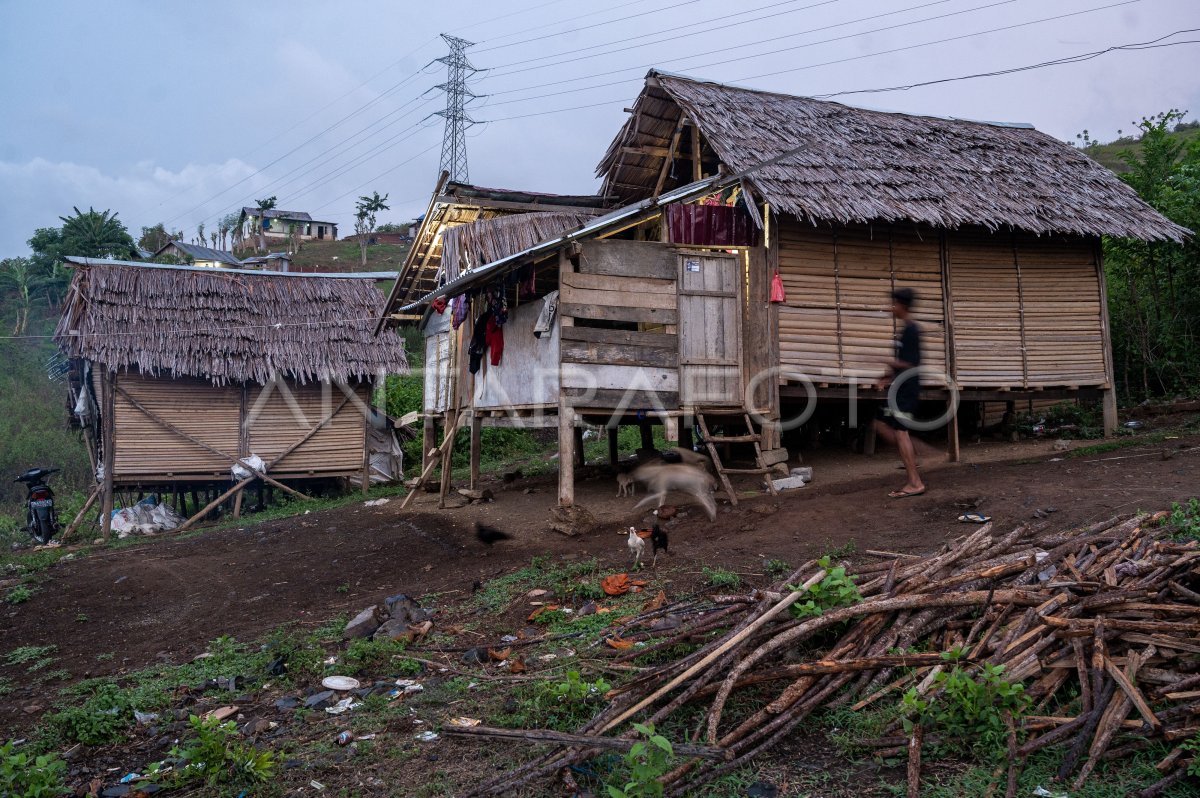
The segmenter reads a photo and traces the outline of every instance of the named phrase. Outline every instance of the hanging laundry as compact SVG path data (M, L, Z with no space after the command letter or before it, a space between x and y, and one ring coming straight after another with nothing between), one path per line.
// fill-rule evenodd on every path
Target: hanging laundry
M486 344L490 353L490 364L493 366L499 366L502 357L504 346L504 334L502 326L498 324L494 315L488 319L487 323L485 336Z
M468 301L466 295L458 295L451 300L452 313L451 320L453 329L457 330L466 319L468 312Z
M559 291L556 290L547 294L543 299L543 306L535 323L533 330L535 337L540 338L544 333L548 333L552 331L557 313L559 298Z
M472 375L478 372L482 364L483 356L487 348L487 329L492 317L491 310L485 310L476 320L473 327L472 335L468 350L469 358L469 371Z
M444 313L447 307L447 300L443 297L437 297L431 304L432 309L440 315Z
M505 290L501 287L495 287L488 290L486 295L488 306L496 320L497 325L501 326L507 322L508 314L508 308L506 294Z
M519 292L520 299L529 299L533 298L536 292L536 271L532 264L526 266L521 272Z

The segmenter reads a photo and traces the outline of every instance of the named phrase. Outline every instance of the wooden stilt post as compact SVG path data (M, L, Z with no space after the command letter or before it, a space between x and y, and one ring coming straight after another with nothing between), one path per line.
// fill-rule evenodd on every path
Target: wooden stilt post
M559 467L558 501L559 507L570 507L574 505L574 491L575 455L574 451L575 437L573 433L574 421L574 410L564 401L560 398L558 423Z
M584 431L582 427L576 426L573 429L574 440L573 444L574 450L574 462L576 467L581 467L585 465L584 441L583 434Z
M610 466L615 467L619 460L619 426L607 427L606 431L608 438L608 457Z
M198 511L180 526L175 530L180 532L185 531L195 524L202 520L207 514L235 493L240 496L241 491L256 477L251 476L239 482L218 496Z
M111 537L111 518L113 507L115 442L115 393L114 389L116 376L111 370L105 370L102 380L102 425L103 469L101 513L101 526L102 538L106 541Z
M873 418L867 425L864 432L863 451L863 455L871 456L875 454L877 441L877 430Z
M1115 433L1118 425L1118 419L1117 398L1115 388L1110 385L1103 393L1102 403L1103 423L1103 428L1105 436L1110 436Z
M482 417L473 412L470 424L470 467L469 486L471 490L476 490L480 477L481 443Z
M959 420L958 413L956 408L949 419L947 429L947 449L949 462L959 462L961 458Z
M232 516L235 519L240 519L244 489L238 489L234 495L234 502Z
M692 450L694 446L694 436L693 431L694 421L693 417L689 415L684 415L680 421L678 445L682 448Z
M371 439L370 422L369 416L364 418L363 427L363 454L361 478L361 495L364 499L369 495L370 483L370 443ZM240 502L241 494L238 493L238 498Z
M437 448L437 423L435 417L430 414L426 414L423 420L422 457L421 468L423 472L429 464L432 458L431 452Z
M458 421L448 412L445 419L444 426L446 438L443 443L443 451L441 459L441 476L438 509L444 509L446 505L446 498L452 485L452 459L454 446L458 428Z
M654 448L653 429L650 422L644 420L639 423L641 438L641 448L645 450L649 450Z

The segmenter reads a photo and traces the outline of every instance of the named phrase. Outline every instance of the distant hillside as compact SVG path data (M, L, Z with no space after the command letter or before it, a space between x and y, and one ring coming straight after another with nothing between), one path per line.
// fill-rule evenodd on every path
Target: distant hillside
M293 270L300 271L343 272L374 271L399 271L410 246L381 243L368 247L366 266L360 265L360 249L355 241L312 241L304 243L300 252L292 257ZM249 249L235 253L241 258L249 257L254 252ZM269 247L272 251L283 250L281 246Z
M1125 150L1131 150L1136 153L1140 152L1141 142L1130 137L1126 137L1108 143L1100 144L1095 144L1082 148L1083 152L1097 162L1114 172L1121 173L1128 171L1128 168L1118 155ZM1200 138L1200 127L1193 127L1188 129L1178 130L1168 134L1173 138L1186 142Z

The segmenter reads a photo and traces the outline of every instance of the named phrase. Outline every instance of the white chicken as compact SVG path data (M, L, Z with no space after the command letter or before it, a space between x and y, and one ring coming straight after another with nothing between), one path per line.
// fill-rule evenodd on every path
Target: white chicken
M645 540L639 536L636 528L630 526L628 533L627 546L633 556L634 560L633 567L637 567L644 552L645 546Z

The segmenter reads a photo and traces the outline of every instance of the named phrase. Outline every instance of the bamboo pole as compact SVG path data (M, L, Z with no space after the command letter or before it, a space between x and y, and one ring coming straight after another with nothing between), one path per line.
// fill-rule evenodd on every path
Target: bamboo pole
M180 532L185 531L191 527L205 516L212 510L236 492L239 496L242 489L256 478L252 476L241 481L230 488L197 512L174 531Z
M404 509L411 503L412 499L417 493L417 489L425 480L445 455L445 450L450 442L452 442L462 416L461 415L455 421L453 429L445 438L439 447L429 453L429 461L417 481L417 486L412 489L405 498L399 509Z
M113 508L113 497L115 450L115 397L114 393L115 381L115 373L106 369L102 377L102 423L103 467L101 523L102 538L106 541L111 537L111 519Z
M102 488L98 485L93 488L83 506L78 512L74 518L64 531L60 538L61 542L65 543L81 522L86 513L95 503L101 492Z

